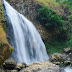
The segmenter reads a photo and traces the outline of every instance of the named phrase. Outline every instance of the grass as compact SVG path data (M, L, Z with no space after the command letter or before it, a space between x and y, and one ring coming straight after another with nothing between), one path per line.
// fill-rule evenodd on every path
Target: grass
M52 0L35 0L35 3L36 1L39 5L49 7L47 8L52 8L58 15L62 15L64 12L64 10L60 8L60 4L59 4L56 2Z
M65 43L55 42L51 44L47 42L45 43L48 55L50 52L52 54L58 52L58 53L62 51L62 49L66 47L64 44Z
M51 1L53 0L35 0L42 5L46 6L50 6L51 3L52 4L55 6L59 6L60 5L56 2ZM49 4L49 3L50 3L50 4Z
M64 42L62 41L60 42L56 41L56 40L50 43L51 42L45 42L45 44L47 51L48 55L50 52L52 54L58 52L58 53L62 52L63 48L71 48L72 50L72 35L71 33L70 38L69 40Z

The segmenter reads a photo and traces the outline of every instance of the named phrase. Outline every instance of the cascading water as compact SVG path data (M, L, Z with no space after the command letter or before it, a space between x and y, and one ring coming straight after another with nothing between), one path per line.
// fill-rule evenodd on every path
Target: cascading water
M33 24L21 14L16 11L16 10L11 7L9 3L8 3L4 0L3 1L3 7L5 18L5 19L7 22L6 28L7 26L6 30L7 36L9 39L10 44L13 46L14 50L11 56L12 57L14 57L18 63L24 62L28 64L30 64L37 61L42 61L40 62L45 61L47 61L49 58L47 54L45 46L38 32Z
M66 72L72 72L72 67L69 66L64 69L65 71Z

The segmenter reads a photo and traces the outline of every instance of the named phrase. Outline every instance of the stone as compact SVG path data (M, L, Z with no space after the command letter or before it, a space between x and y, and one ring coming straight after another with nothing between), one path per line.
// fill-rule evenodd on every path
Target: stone
M17 63L15 62L17 61L12 58L10 58L8 59L4 62L2 66L6 69L14 69Z
M27 64L23 62L24 63L17 63L15 69L17 69L19 71L22 69L27 67Z
M72 62L70 61L64 61L64 65L66 66L70 66L68 65L72 64Z
M64 48L63 51L65 53L71 53L72 51L70 48Z
M6 72L19 72L16 70L6 70Z
M19 71L26 66L22 65L24 64L19 63L17 63L15 69Z
M59 65L64 62L52 62L54 64Z
M64 68L60 68L60 72L65 72Z
M27 65L24 61L22 64L22 65L26 66Z
M0 72L6 72L1 68L0 68Z
M30 65L28 65L28 67L24 69L25 70L21 72L59 72L60 67L59 66L52 63L48 61L45 62L40 62L34 63Z
M50 56L50 61L53 62L58 62L56 61L61 62L68 60L67 59L67 55L59 53L55 53Z

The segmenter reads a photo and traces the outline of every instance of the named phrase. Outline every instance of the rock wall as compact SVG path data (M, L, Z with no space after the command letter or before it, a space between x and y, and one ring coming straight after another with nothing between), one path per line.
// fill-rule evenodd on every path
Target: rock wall
M5 32L3 28L3 22L4 24L3 18L3 14L2 7L1 0L0 1L0 65L9 57L12 52L13 49L12 48L8 42L6 38L6 36Z

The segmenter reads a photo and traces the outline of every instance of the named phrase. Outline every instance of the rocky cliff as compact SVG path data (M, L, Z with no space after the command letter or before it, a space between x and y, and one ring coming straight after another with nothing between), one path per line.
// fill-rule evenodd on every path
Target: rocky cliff
M12 48L8 42L6 38L6 36L5 32L3 28L3 24L5 24L3 17L4 19L4 17L3 13L2 8L1 0L0 1L0 65L9 57L12 52L13 49Z

